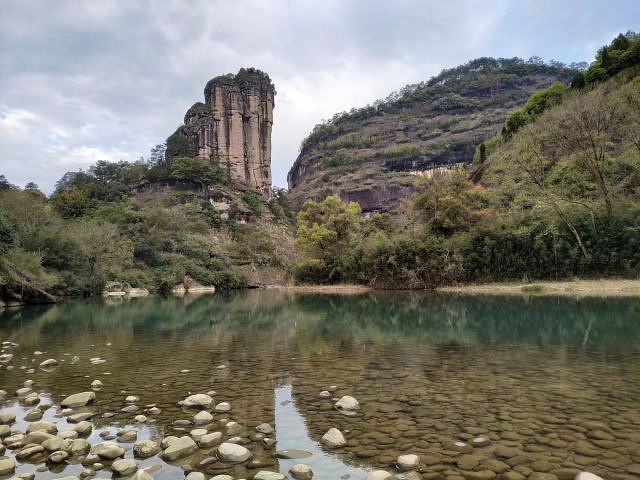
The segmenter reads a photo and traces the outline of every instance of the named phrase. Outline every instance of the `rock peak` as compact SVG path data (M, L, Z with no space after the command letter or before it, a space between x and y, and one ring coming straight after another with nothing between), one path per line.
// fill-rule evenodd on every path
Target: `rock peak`
M255 68L242 68L236 75L230 74L215 77L206 84L204 91L204 102L196 102L185 114L184 123L167 141L167 153L170 158L181 156L198 156L226 169L231 179L251 186L267 197L271 197L271 136L275 90L273 83L267 74Z

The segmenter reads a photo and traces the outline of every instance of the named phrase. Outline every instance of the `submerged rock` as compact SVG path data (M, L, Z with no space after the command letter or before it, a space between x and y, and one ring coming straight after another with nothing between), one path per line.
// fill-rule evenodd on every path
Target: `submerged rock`
M55 368L58 364L57 360L53 359L50 358L40 363L39 366L42 369L51 369Z
M182 401L182 405L189 407L207 408L213 404L213 398L206 394L195 394L189 396Z
M276 458L287 459L296 459L307 458L313 455L308 452L302 450L290 449L285 450L280 450L275 452Z

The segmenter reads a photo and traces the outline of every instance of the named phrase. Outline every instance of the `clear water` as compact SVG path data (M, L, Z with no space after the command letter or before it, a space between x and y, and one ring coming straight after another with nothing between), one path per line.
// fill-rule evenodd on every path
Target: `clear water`
M232 412L216 414L211 430L223 430L219 419L234 419L247 428L241 435L249 437L255 426L266 421L275 427L276 448L267 450L257 441L245 445L255 453L251 463L232 466L216 461L204 467L199 462L215 455L215 448L202 450L171 465L156 457L138 462L142 466L158 466L155 478L183 478L185 469L195 468L208 474L228 473L237 478L249 478L260 469L287 472L294 463L311 465L316 479L363 478L374 468L394 472L397 455L416 452L421 458L420 472L425 479L462 480L508 479L567 480L583 469L613 480L640 479L640 299L596 299L504 297L474 297L394 293L370 293L351 296L298 294L269 290L179 298L152 298L125 300L75 300L51 306L4 310L0 315L0 340L17 342L12 362L0 366L0 388L10 392L1 408L17 411L19 420L12 429L25 431L24 413L30 408L18 404L12 393L28 379L34 380L34 390L55 405L69 394L87 390L95 378L105 383L94 404L86 409L97 412L90 443L102 441L97 434L106 429L113 432L127 425L139 431L138 439L187 434L190 429L173 425L176 419L190 420L196 412L177 405L186 395L216 390L215 402L231 402ZM37 479L80 474L83 466L71 464L54 468L39 458L19 465L17 473L37 471ZM328 451L319 440L330 427L341 429L349 444L344 448ZM331 408L342 394L358 398L361 408L356 416L348 417ZM133 425L133 417L154 403L163 411L146 425ZM286 460L275 458L275 450L301 449L313 454L306 459ZM486 436L489 444L460 453L453 444ZM138 395L140 412L121 413L127 395ZM53 407L45 412L45 418L58 422L59 431L71 428ZM39 369L38 364L46 358L58 358L59 366L49 373ZM319 392L337 385L333 400L319 397ZM88 362L92 356L107 360L98 366ZM98 478L111 476L107 468L97 473ZM104 412L114 412L113 418L102 418ZM133 457L129 442L125 457Z

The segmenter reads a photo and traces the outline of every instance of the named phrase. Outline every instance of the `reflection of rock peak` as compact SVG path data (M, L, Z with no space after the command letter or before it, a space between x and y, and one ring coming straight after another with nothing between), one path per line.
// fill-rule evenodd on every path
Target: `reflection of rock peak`
M226 169L231 179L251 186L267 197L271 197L271 135L275 90L268 75L256 69L242 69L235 75L230 74L216 77L207 83L204 92L204 103L198 101L188 110L184 118L184 123L167 141L167 153L170 158L180 156L198 156Z

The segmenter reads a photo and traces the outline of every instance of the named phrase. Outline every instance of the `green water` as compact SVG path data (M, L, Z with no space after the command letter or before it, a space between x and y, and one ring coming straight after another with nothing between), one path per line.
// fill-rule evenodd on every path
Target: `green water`
M240 436L249 437L255 426L266 421L275 427L277 446L271 450L250 439L245 446L254 452L252 463L232 466L215 461L205 466L200 462L215 455L215 449L205 449L169 465L157 456L140 462L140 466L159 466L155 478L183 478L183 468L195 468L208 474L228 473L237 478L248 478L260 469L286 472L295 462L311 465L316 479L363 478L370 469L393 470L398 454L420 454L422 478L436 480L493 479L567 480L584 469L610 479L640 479L640 299L596 299L501 297L472 297L386 293L351 296L296 294L267 290L182 298L153 298L107 301L100 299L70 301L53 306L6 310L0 314L0 341L16 342L13 361L0 367L0 388L9 392L3 408L16 411L20 420L28 408L17 403L11 394L28 379L34 380L34 390L54 405L69 394L87 390L95 378L104 383L91 410L96 412L91 443L102 441L97 433L133 424L133 417L155 403L163 412L149 423L135 426L141 439L187 434L172 423L178 419L192 419L194 412L177 405L187 395L215 390L215 402L231 402L232 412L214 414L216 420L233 419L247 428ZM18 474L39 469L37 479L80 474L83 466L73 464L54 468L37 459L19 465ZM343 449L327 450L318 441L330 427L341 429L349 443ZM344 394L357 398L361 407L356 417L345 416L332 408L333 402ZM313 455L301 460L277 460L275 449L304 449ZM469 442L480 435L488 439L488 445L459 452L453 442ZM121 413L127 395L140 396L138 413ZM45 412L45 418L59 422L59 431L69 428L53 407ZM37 367L46 358L56 358L61 364L49 373ZM338 386L331 400L318 395L332 385ZM94 366L88 360L99 356L107 362ZM124 444L127 458L132 457L131 444ZM13 429L24 431L25 422L19 421ZM107 469L97 472L97 477L110 477ZM208 429L224 431L218 422Z

